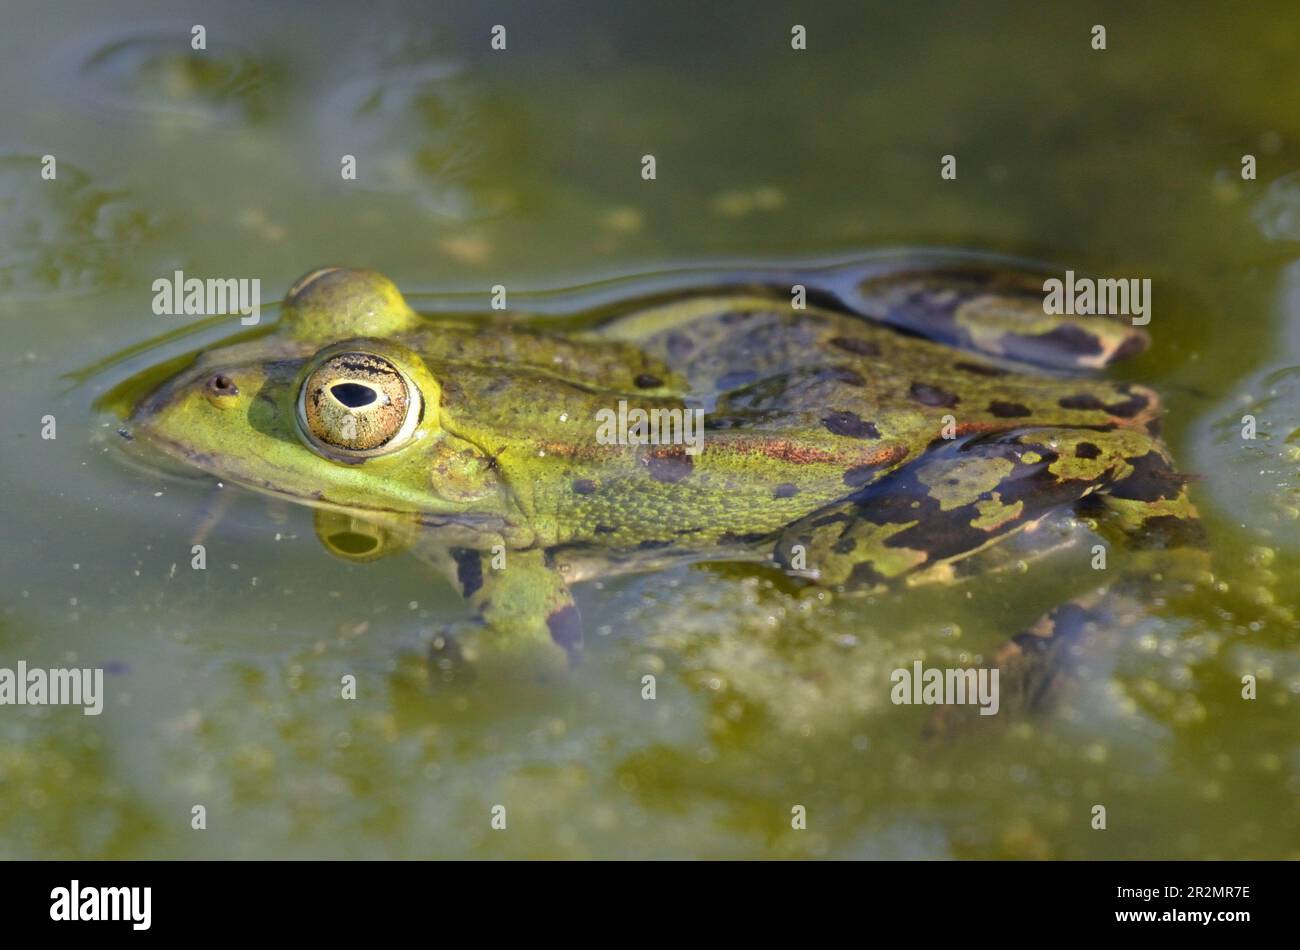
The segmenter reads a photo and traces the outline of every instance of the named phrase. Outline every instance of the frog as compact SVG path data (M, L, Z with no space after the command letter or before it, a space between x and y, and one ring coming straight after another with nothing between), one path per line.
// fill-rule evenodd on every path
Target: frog
M543 680L570 675L586 649L573 586L598 578L698 563L739 562L837 592L976 580L1002 544L1063 513L1149 557L1199 550L1203 531L1187 484L1160 436L1161 401L1154 388L1110 378L1102 371L1149 346L1147 331L1119 318L1051 314L1044 307L1044 268L996 259L905 253L839 264L710 272L555 313L471 308L416 312L391 280L375 270L335 266L313 269L290 286L275 324L204 349L134 405L120 430L125 438L213 478L314 509L317 534L330 552L359 563L410 550L462 594L471 617L428 630L424 652L433 678L448 681ZM994 656L1008 689L1034 705L1082 629L1106 625L1104 587L1008 638Z

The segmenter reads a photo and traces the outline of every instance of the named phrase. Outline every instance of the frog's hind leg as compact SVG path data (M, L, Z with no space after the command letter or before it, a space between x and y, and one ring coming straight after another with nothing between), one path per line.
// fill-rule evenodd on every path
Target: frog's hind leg
M430 646L430 665L441 679L535 681L556 678L579 661L583 644L581 619L563 575L550 562L546 552L538 549L492 554L472 548L457 548L449 550L450 574L476 616L472 620L437 631Z
M830 585L872 586L902 579L913 582L950 576L957 563L1007 535L1027 527L1053 511L1066 510L1105 485L1105 464L1076 477L1073 465L1063 457L1062 439L1074 430L1020 429L935 447L920 460L891 473L853 496L815 512L787 528L774 554L780 566Z
M1046 708L1068 678L1069 660L1138 616L1153 584L1190 579L1206 566L1197 514L1187 494L1187 479L1177 474L1162 445L1142 429L1024 428L937 447L919 461L890 474L850 498L820 510L785 530L774 555L781 566L824 583L876 586L894 581L915 582L953 576L969 556L1055 512L1077 511L1097 518L1098 533L1125 548L1106 587L1063 605L1004 644L994 654L1006 714Z
M1108 584L1058 606L995 650L991 660L999 673L1000 711L1006 715L1042 713L1055 707L1072 682L1078 660L1108 647L1139 623L1152 599L1179 586L1201 582L1209 576L1210 561L1198 515L1188 492L1188 478L1177 474L1165 449L1158 442L1129 433L1081 434L1065 437L1086 458L1101 459L1108 451L1123 463L1113 481L1081 499L1075 511L1090 521L1107 547L1121 547L1120 562L1108 567L1116 573ZM931 721L930 733L947 732L958 718L971 723L977 716L958 717L958 710L944 706Z

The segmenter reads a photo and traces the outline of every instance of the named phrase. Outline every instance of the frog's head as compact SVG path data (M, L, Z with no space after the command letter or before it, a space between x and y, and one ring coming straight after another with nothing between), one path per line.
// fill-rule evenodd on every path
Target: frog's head
M420 356L401 342L404 332L414 330L420 321L391 282L375 272L331 268L310 273L293 285L274 333L208 350L136 405L125 432L140 442L218 477L305 503L436 520L441 516L501 516L506 499L492 461L477 447L445 431L439 424L441 388Z

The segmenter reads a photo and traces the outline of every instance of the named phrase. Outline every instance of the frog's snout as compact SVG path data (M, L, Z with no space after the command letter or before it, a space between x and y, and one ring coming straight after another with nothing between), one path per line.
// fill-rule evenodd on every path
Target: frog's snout
M117 430L122 440L121 448L157 463L157 451L174 459L190 460L197 454L211 451L220 444L211 437L216 430L216 417L210 417L211 407L232 408L240 404L240 386L235 372L207 369L183 372L163 382L136 404Z
M133 430L147 428L151 420L155 419L170 406L174 405L181 390L192 382L192 375L187 373L170 379L160 385L137 403L127 421L127 427Z

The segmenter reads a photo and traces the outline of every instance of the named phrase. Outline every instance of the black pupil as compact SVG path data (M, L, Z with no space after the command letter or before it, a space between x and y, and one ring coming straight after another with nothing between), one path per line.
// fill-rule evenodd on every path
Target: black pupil
M338 401L349 408L358 408L374 403L377 399L377 393L370 387L355 383L341 383L331 386L331 392Z

